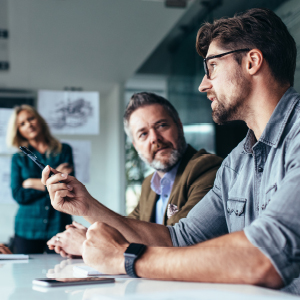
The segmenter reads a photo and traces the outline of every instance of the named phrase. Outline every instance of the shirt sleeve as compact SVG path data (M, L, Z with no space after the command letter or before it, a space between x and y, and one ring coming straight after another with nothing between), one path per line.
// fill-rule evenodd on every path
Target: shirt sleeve
M285 176L281 182L266 208L259 218L257 219L244 229L245 234L251 243L258 248L269 258L286 285L299 276L300 268L300 197L300 154L300 133L297 138L293 139L292 144L287 149L285 165ZM296 139L298 139L298 143L296 145Z
M170 233L173 245L178 247L193 245L197 243L205 241L228 233L228 227L227 227L223 204L221 196L221 192L219 188L220 184L216 184L220 179L221 174L220 170L222 166L217 173L217 175L213 189L208 192L201 201L196 204L188 214L186 218L181 219L178 223L173 226L168 226Z
M17 155L13 155L12 159L11 168L11 183L12 195L16 202L20 204L29 204L43 197L49 193L45 190L46 191L41 191L33 189L26 189L22 187L23 179L21 175L21 167L19 161L19 156Z

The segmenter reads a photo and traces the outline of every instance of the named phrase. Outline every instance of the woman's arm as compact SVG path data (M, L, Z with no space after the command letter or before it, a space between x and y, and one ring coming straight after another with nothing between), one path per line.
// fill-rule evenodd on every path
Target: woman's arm
M40 188L41 189L35 189L31 187L28 187L24 188L23 185L27 179L25 180L22 178L21 173L20 159L18 155L13 155L12 159L11 168L11 183L12 195L15 200L20 204L29 204L46 195L48 193L42 183L38 184ZM40 181L37 177L36 181ZM41 185L42 187L43 185L43 191L42 189ZM32 179L34 178L30 178L30 180Z
M39 178L28 178L22 182L22 187L25 189L33 189L41 191L46 191L46 190L45 186L44 186Z

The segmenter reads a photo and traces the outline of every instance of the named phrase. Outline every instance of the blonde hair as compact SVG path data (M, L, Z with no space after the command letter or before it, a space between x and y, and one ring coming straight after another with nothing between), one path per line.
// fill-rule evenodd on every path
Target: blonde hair
M17 118L20 112L24 110L34 115L38 122L41 127L41 133L43 136L48 147L46 154L49 155L52 153L56 154L61 152L62 146L60 142L55 138L51 134L49 127L44 119L32 106L24 104L20 106L16 106L9 120L6 141L8 146L11 147L11 146L19 148L21 146L28 146L29 144L28 140L23 137L20 133L18 129Z

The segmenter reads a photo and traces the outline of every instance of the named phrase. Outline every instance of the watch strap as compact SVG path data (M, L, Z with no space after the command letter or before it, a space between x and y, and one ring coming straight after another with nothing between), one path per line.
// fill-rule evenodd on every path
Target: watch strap
M134 266L136 260L142 255L145 250L146 246L142 244L139 244L131 243L127 249L124 254L125 262L125 269L127 274L131 277L136 278L141 278L136 274ZM131 246L134 246L135 249L136 250L131 252L130 249L132 249ZM137 246L137 250L136 248Z
M125 268L127 275L129 275L131 277L135 278L139 278L139 277L136 273L134 268L134 264L137 258L138 257L131 257L125 256Z

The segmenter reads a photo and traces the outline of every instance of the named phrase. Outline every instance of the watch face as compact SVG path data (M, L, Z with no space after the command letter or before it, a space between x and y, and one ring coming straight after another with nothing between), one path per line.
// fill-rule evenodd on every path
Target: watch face
M134 256L138 256L141 251L144 250L145 246L146 245L141 244L131 243L128 247L124 254L133 254Z

